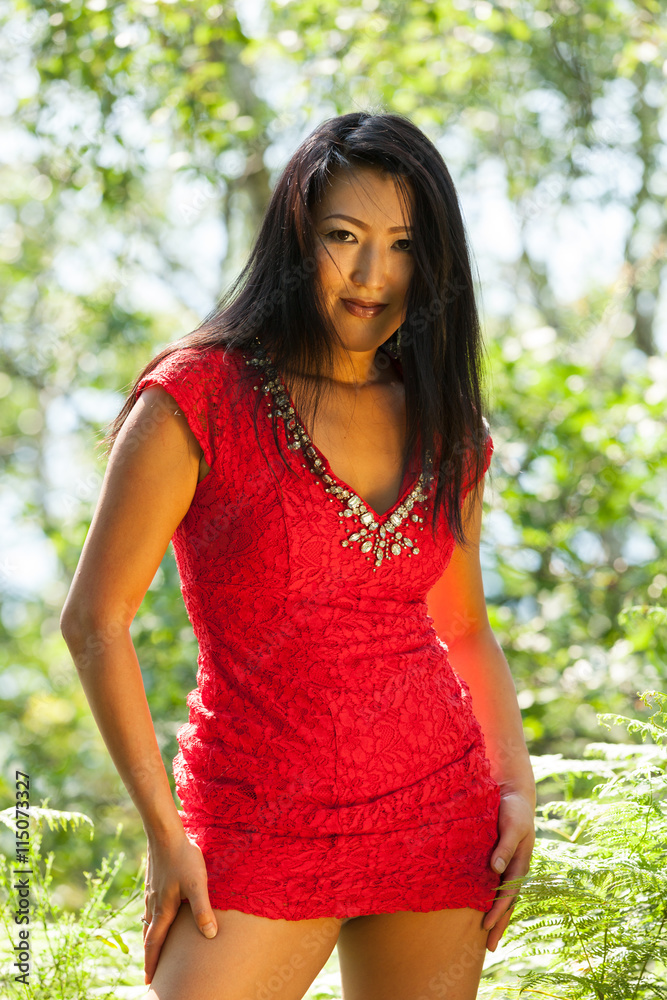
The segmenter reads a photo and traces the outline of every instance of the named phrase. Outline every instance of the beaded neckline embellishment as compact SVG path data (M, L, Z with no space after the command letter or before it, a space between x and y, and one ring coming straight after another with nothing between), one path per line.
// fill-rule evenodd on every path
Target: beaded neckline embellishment
M295 451L300 449L308 465L302 463L303 468L309 467L332 501L343 505L338 515L343 521L347 520L346 529L355 529L339 542L343 548L358 547L368 560L374 559L373 573L384 562L406 551L408 555L418 555L420 550L414 539L405 534L405 528L421 530L424 523L424 517L414 511L415 506L425 504L428 499L429 483L423 472L407 495L380 517L348 486L332 474L328 461L317 449L303 426L285 385L279 373L257 339L254 343L255 353L246 358L246 364L256 366L263 375L262 391L272 399L272 404L284 422L288 449ZM272 418L270 405L267 410L267 418Z

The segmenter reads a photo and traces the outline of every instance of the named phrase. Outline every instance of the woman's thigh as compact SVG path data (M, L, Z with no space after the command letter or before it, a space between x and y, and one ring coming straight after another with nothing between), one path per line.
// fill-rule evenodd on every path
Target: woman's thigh
M485 956L488 932L481 927L485 914L470 907L421 913L407 911L361 916L348 921L341 929L337 944L344 1000L472 1000L476 997Z
M182 903L163 945L150 989L143 1000L301 1000L332 952L340 930L341 920L333 917L298 921L268 919L234 910L214 909L219 931L214 939L206 939L197 928L187 900Z

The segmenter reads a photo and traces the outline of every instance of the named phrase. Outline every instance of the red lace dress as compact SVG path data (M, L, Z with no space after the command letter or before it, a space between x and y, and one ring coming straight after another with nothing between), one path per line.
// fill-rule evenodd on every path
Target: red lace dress
M199 645L197 688L188 694L189 721L178 729L179 751L172 764L185 832L204 852L211 906L290 920L464 907L489 911L500 879L489 864L498 836L499 787L493 778L467 683L455 673L427 611L426 595L447 566L454 544L443 517L434 541L427 498L414 466L407 471L397 503L380 517L335 477L325 457L309 443L282 380L258 365L256 353L215 347L205 352L181 347L140 382L139 391L157 383L169 392L189 421L211 471L196 487L192 504L172 537L184 602ZM281 462L268 413L279 407L278 431L288 467ZM251 415L257 401L258 439ZM494 445L489 434L485 470Z

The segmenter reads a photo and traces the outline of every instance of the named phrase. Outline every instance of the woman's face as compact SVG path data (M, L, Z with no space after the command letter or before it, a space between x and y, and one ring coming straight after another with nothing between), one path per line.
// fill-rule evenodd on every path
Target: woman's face
M374 351L392 335L404 320L406 296L414 268L410 223L412 208L412 192L407 181L410 202L404 219L399 192L392 178L371 167L336 172L323 198L314 210L316 230L321 240L317 253L318 272L324 292L326 306L345 348L354 352ZM364 308L363 303L374 303L376 308Z

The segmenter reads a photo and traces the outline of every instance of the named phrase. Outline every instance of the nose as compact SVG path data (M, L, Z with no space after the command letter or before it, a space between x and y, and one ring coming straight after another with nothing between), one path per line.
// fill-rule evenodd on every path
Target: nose
M365 246L360 246L354 260L351 272L351 281L360 288L379 289L386 284L386 261L384 252L369 244Z

